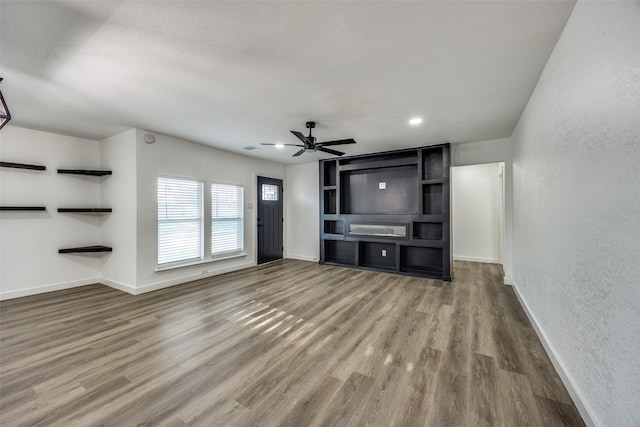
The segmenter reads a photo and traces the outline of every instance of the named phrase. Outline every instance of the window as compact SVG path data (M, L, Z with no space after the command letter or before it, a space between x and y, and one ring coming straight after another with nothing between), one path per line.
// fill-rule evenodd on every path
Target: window
M278 185L262 184L262 200L265 201L278 201Z
M212 242L211 249L212 255L228 252L237 251L242 251L244 247L243 200L243 187L238 185L213 183L211 186L212 210Z
M193 180L158 177L158 265L202 259L203 255L203 182Z

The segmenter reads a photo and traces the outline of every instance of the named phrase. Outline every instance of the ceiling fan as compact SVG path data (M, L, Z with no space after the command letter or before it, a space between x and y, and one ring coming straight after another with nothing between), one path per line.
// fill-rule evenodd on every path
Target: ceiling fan
M346 139L323 142L316 142L316 138L312 136L312 129L315 128L316 123L312 121L308 121L305 128L309 129L309 136L304 136L301 132L295 131L291 131L296 137L302 141L302 144L286 144L264 143L260 145L278 145L302 147L302 148L292 156L299 156L308 150L325 152L333 155L340 156L344 155L345 153L324 147L348 144L353 144L357 142L353 139Z

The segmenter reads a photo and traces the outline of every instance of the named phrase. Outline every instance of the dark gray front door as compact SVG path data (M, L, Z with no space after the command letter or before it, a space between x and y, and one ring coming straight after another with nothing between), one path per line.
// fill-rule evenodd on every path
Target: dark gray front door
M282 193L283 187L282 180L258 176L258 187L257 217L258 243L258 264L259 264L283 258L283 204Z

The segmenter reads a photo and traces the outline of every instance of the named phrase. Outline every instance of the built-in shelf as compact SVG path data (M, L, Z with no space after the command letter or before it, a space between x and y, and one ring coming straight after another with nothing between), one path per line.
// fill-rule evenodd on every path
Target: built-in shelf
M108 213L112 212L112 208L58 208L58 212L63 213Z
M324 223L324 233L326 234L343 235L344 233L344 221L342 220L325 220Z
M78 247L59 249L59 254L76 253L95 253L108 252L112 252L112 248L110 247L99 245L93 246Z
M0 206L0 211L46 211L46 207L42 206Z
M335 188L330 190L324 190L324 209L323 214L336 214L337 210L336 197L337 191Z
M60 174L72 174L79 175L98 176L102 176L111 175L113 171L107 170L98 170L76 169L59 169L56 171Z
M343 172L349 171L368 170L382 168L396 167L417 165L417 158L401 158L395 159L374 161L363 163L358 163L346 164L340 165L340 171Z
M445 181L441 178L439 178L437 179L422 180L421 182L423 184L441 184Z
M320 263L434 278L451 281L450 202L450 144L433 146L325 160L320 160Z
M46 167L41 165L25 164L21 163L5 162L0 162L0 167L2 167L20 169L35 170L42 171L46 170Z

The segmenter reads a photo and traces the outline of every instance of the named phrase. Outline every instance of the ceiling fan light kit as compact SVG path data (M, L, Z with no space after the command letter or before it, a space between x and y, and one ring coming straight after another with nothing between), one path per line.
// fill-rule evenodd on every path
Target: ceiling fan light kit
M319 151L338 156L344 155L346 153L325 147L348 144L354 144L357 142L353 139L346 139L322 142L316 142L317 140L312 134L312 130L317 124L313 121L308 121L305 128L309 129L309 135L305 136L300 132L291 130L291 133L297 137L303 144L292 144L270 143L263 143L260 145L270 145L279 147L284 146L291 146L300 147L300 150L293 155L294 158L301 155L307 151Z

